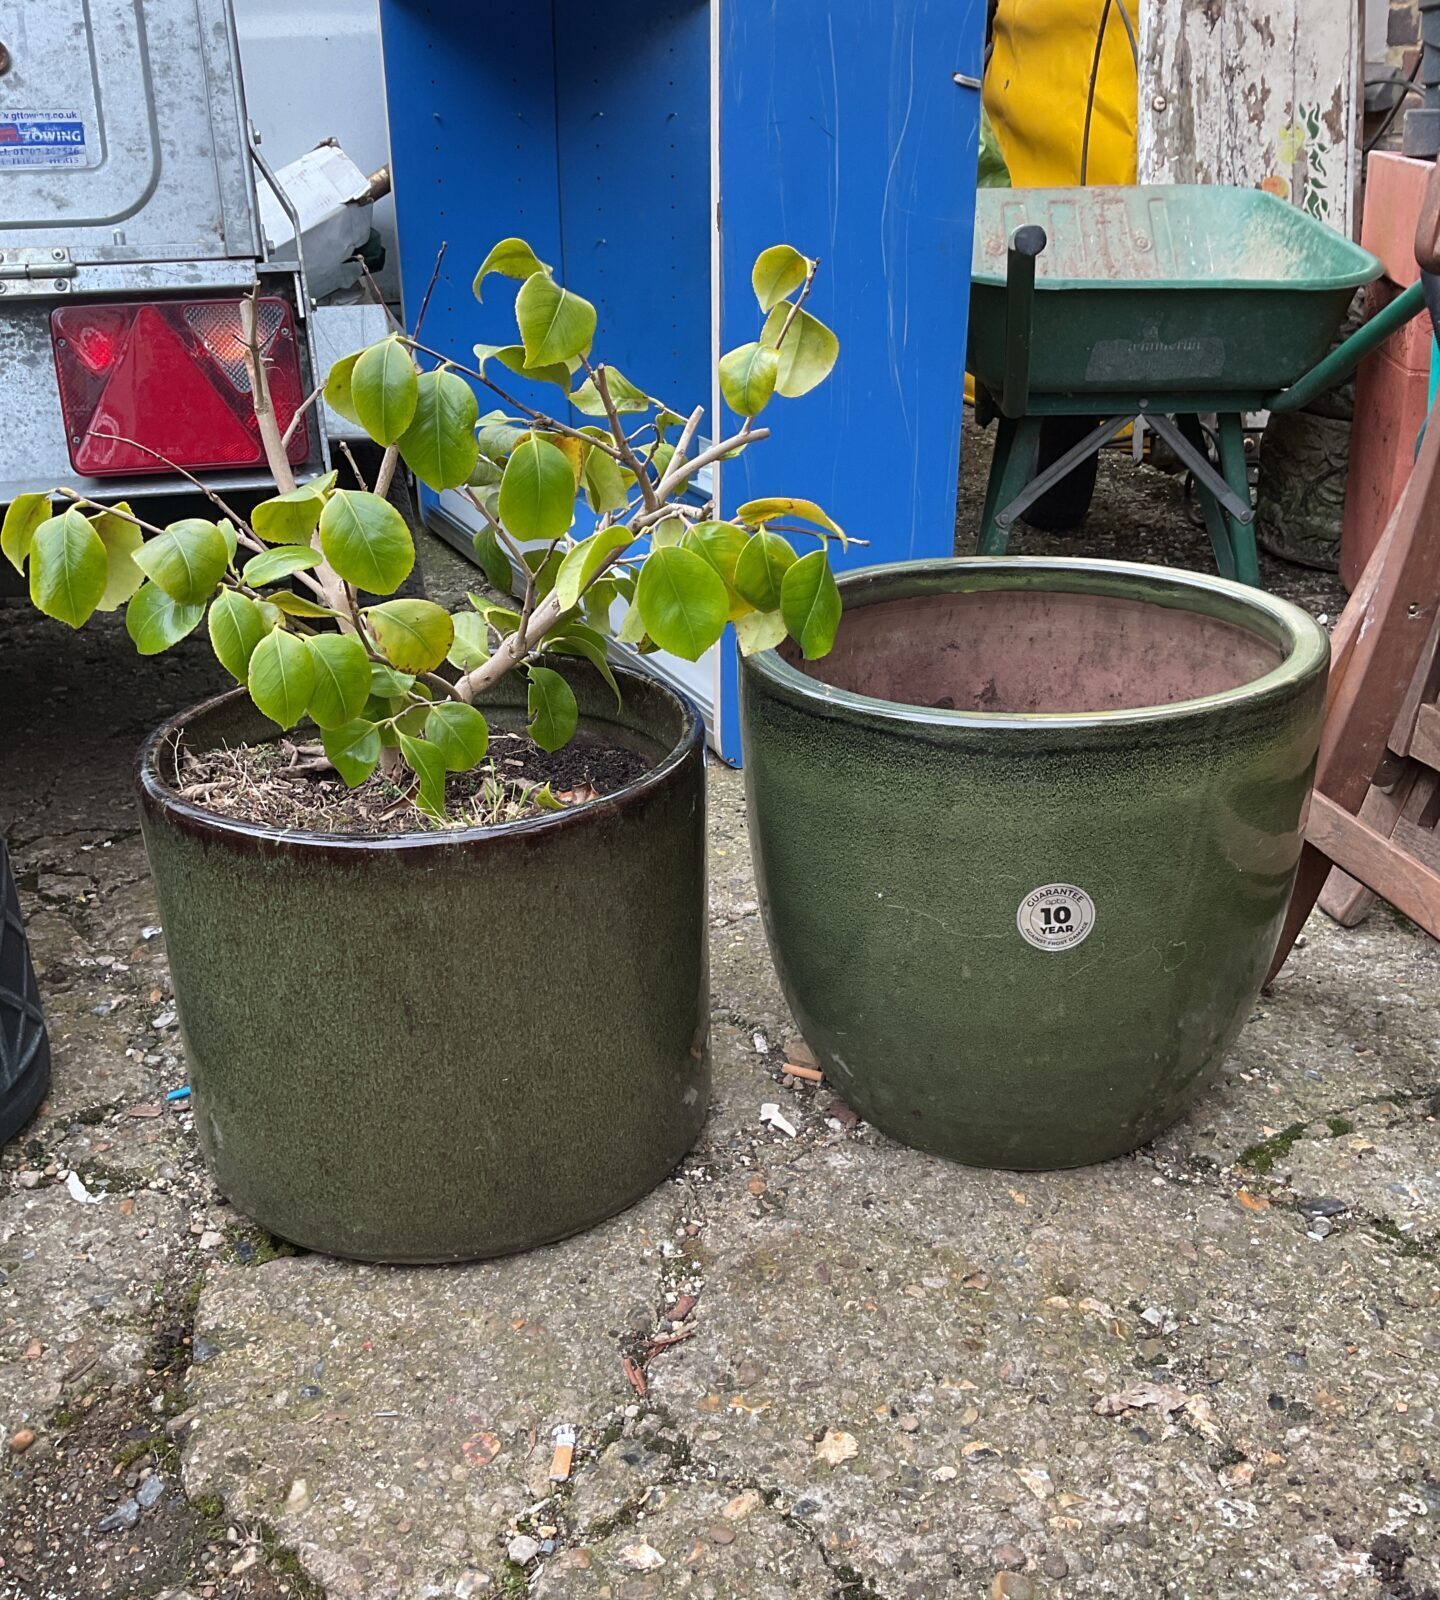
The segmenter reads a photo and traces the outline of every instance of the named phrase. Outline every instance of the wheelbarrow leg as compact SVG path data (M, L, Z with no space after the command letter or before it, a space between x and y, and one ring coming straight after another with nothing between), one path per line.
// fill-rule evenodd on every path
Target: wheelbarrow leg
M1219 419L1221 468L1230 487L1248 502L1250 498L1249 478L1245 459L1242 422L1238 413L1221 413ZM1244 524L1227 514L1225 518L1234 555L1235 578L1240 582L1257 587L1261 584L1254 523Z
M1219 575L1232 580L1236 577L1235 553L1228 519L1212 491L1196 476L1193 480L1211 542ZM1207 448L1199 417L1194 415L1178 414L1175 420L1181 432L1197 451L1204 455Z
M1040 419L1033 417L1010 418L1001 414L997 424L997 437L991 465L976 553L986 556L1004 555L1008 541L1008 531L998 526L998 513L1021 493L1033 475L1038 455Z

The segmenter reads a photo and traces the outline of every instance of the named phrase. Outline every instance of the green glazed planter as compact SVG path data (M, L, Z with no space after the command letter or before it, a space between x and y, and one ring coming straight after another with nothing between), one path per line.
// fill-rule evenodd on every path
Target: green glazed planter
M703 727L693 706L651 679L621 671L624 710L588 666L565 666L587 728L653 757L653 769L620 792L539 819L461 831L376 839L280 831L233 821L182 801L174 791L176 741L196 750L274 735L241 689L204 703L157 730L139 754L137 779L143 834L158 895L193 1090L197 1133L218 1186L241 1211L290 1242L336 1255L394 1262L446 1262L518 1251L581 1230L632 1203L672 1171L700 1131L709 1091ZM524 685L508 680L486 708L496 723L522 724Z
M1124 1153L1149 1140L1181 1114L1209 1082L1257 998L1291 890L1319 736L1328 658L1327 636L1306 613L1261 592L1195 573L1100 561L962 559L869 568L840 579L845 611L832 655L802 664L789 646L745 661L740 694L750 823L767 931L786 996L828 1079L855 1109L898 1140L969 1164L1027 1169L1080 1165Z

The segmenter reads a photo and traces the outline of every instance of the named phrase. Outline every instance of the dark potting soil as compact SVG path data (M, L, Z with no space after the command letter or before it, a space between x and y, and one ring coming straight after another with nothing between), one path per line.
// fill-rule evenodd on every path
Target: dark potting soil
M541 750L526 734L493 729L488 756L476 769L447 775L445 819L432 818L413 803L414 782L406 772L403 785L377 773L354 789L348 789L325 757L321 744L291 740L180 753L177 790L181 797L206 810L261 826L304 831L380 837L490 825L531 818L617 792L652 769L653 759L630 748L582 733L556 753Z

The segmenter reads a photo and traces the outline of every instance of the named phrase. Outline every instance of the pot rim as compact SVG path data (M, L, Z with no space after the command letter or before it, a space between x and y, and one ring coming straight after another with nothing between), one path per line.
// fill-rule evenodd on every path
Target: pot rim
M613 793L537 817L478 827L385 835L366 835L280 828L223 815L188 802L160 776L159 757L168 744L179 739L188 723L227 703L249 698L243 685L212 696L167 719L147 736L135 758L134 783L142 805L160 810L198 830L247 842L324 847L328 850L383 851L437 849L508 839L519 839L596 822L623 811L634 801L663 786L699 747L703 752L704 722L693 700L657 677L611 663L617 678L658 690L678 710L683 725L678 740L659 763Z
M1328 634L1313 617L1289 601L1227 579L1185 569L1110 560L1064 557L993 557L971 556L881 564L855 569L836 578L844 601L873 590L863 603L911 597L919 593L964 593L967 575L982 579L973 588L1004 589L1006 584L983 579L1053 574L1057 581L1048 592L1107 594L1214 617L1257 632L1284 650L1282 661L1268 672L1232 689L1164 704L1088 712L993 712L916 706L832 686L801 671L773 649L743 659L745 668L787 698L892 721L938 728L988 730L1056 730L1138 726L1202 714L1220 708L1262 701L1324 671L1330 656ZM949 575L963 582L926 590L923 583Z

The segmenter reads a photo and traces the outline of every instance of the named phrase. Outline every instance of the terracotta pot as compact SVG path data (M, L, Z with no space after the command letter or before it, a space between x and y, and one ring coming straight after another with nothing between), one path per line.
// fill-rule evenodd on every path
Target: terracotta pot
M806 664L784 647L745 662L742 709L751 832L768 935L787 997L830 1082L856 1110L897 1139L972 1164L1034 1169L1089 1163L1135 1148L1174 1120L1209 1082L1256 999L1290 894L1318 740L1328 655L1325 632L1292 604L1201 574L1098 561L968 559L872 568L841 579L845 611L833 654Z
M161 727L142 748L136 772L143 830L159 900L193 1090L197 1133L218 1185L240 1210L281 1237L319 1251L378 1261L450 1261L514 1252L581 1230L633 1202L671 1171L699 1133L709 1093L703 727L693 706L651 679L621 672L624 711L588 666L566 667L588 730L652 756L653 769L618 793L538 819L461 831L376 838L284 832L224 818L181 800L174 789L176 742L197 750L274 735L241 689L204 703ZM509 680L487 710L497 723L522 721L524 685Z

